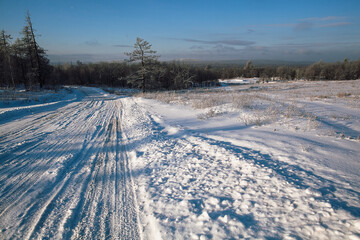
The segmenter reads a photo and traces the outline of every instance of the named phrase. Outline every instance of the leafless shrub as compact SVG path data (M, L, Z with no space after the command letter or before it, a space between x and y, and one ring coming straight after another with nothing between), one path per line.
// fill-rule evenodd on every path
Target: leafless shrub
M239 119L246 125L254 125L261 126L265 124L273 122L277 120L279 116L279 108L277 107L274 104L269 106L264 110L254 110L246 114L242 114Z
M165 93L160 93L156 94L156 98L155 99L162 102L166 103L170 103L175 101L177 98L177 96L175 92L163 92Z
M301 147L302 151L305 152L310 152L311 148L311 146L310 145L306 145L302 144Z
M254 112L246 114L247 115L241 115L239 119L247 126L250 125L255 125L259 126L263 125L266 121L266 117L267 118L262 112L258 111L254 111Z
M211 109L205 113L200 114L199 113L198 118L203 120L214 117L221 116L222 114L222 113L213 109Z
M154 92L150 93L140 93L133 95L136 97L142 97L148 99L152 99L168 104L176 100L177 98L177 94L174 92Z
M310 96L310 100L313 101L320 99L327 99L331 97L327 95L313 95L315 96Z
M206 94L207 95L201 95L198 99L194 99L192 102L192 107L196 109L201 109L218 106L223 104L227 102L221 96L221 95L214 94L210 95Z
M345 98L351 96L351 93L343 92L342 93L338 93L336 96L339 98Z
M253 106L255 98L255 96L250 94L234 94L232 97L232 104L234 108L241 109L250 108Z
M295 116L302 116L304 115L304 111L299 108L295 103L291 103L293 104L288 105L285 109L283 113L283 115L287 118L291 118Z
M315 130L319 128L320 126L320 122L318 120L317 116L315 116L311 114L309 114L307 118L308 120L308 130L312 130L313 129Z

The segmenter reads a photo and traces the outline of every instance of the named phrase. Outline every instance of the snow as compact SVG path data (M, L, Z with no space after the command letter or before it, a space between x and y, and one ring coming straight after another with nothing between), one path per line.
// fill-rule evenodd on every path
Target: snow
M258 82L259 80L260 79L256 77L252 78L248 78L238 77L239 78L227 79L219 79L219 82L223 85L234 85L249 84L253 84Z
M208 99L202 97L203 92L191 94L158 94L150 97L161 101L144 98L126 99L133 115L145 120L125 123L129 139L135 142L133 168L143 173L136 179L138 196L147 193L147 198L140 198L146 205L147 213L158 221L158 229L163 239L223 239L240 238L263 239L273 238L278 239L316 238L323 239L357 239L360 233L359 224L360 209L359 200L359 175L360 165L359 138L360 114L357 107L359 96L359 88L347 88L346 84L331 82L329 86L337 85L339 91L352 91L351 98L341 99L331 92L329 98L313 99L315 93L324 94L314 87L315 83L295 83L248 86L244 89L235 87L232 92L247 92L249 88L254 89L266 88L266 93L259 92L260 99L268 99L250 108L236 109L215 99L217 94L224 94L217 91L207 93L214 107L206 107ZM285 113L276 113L276 116L265 116L268 121L260 121L259 125L249 118L257 118L260 110L268 110L267 105L272 106L269 101L275 102L283 109L274 109ZM301 89L307 89L299 96L286 89ZM204 108L197 109L193 103L198 97ZM325 93L323 82L318 85ZM218 114L207 114L213 112Z
M65 100L60 104L36 106L30 111L21 111L20 117L9 116L1 121L0 176L0 239L37 239L120 238L140 238L138 223L138 212L129 165L121 132L121 98L109 95L100 89L80 87L72 89L76 98L70 101ZM15 115L19 112L11 112Z
M0 120L0 237L6 239L51 238L166 239L359 239L360 233L360 110L360 97L359 81L340 82L308 82L232 85L225 88L176 92L141 94L135 97L113 95L96 88L77 87L53 104L41 103L14 111L1 110L8 115Z

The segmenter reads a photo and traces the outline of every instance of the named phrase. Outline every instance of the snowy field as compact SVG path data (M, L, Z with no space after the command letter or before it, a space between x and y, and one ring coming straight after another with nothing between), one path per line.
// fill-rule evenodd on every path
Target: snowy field
M226 79L219 79L220 84L223 85L235 85L252 84L257 83L259 80L259 78L244 78L238 77L240 78Z
M231 85L219 88L140 94L133 97L109 94L100 89L81 87L68 88L64 94L54 100L36 104L18 103L0 107L0 239L243 239L360 239L360 80L339 82L302 82Z

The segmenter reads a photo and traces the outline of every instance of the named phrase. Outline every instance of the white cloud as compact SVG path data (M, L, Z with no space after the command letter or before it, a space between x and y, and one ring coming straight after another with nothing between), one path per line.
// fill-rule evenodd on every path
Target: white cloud
M326 27L334 27L341 26L350 25L353 23L349 22L333 22L335 23L331 23L320 25L319 27L325 28Z
M242 40L236 39L215 40L202 40L186 38L181 39L175 38L171 38L169 39L175 40L179 40L189 42L199 43L204 44L218 45L219 44L237 46L247 46L255 44L255 42L253 41Z
M330 21L344 19L348 18L349 17L341 16L327 16L325 17L314 17L301 19L300 21Z

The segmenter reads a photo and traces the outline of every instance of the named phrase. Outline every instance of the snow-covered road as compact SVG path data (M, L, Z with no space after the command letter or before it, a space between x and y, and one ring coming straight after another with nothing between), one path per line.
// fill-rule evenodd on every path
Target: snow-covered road
M92 88L83 88L74 90L73 99L62 104L46 104L29 108L17 108L1 120L0 137L0 239L139 239L138 214L126 149L121 131L122 113L121 101L118 97L110 96L98 89Z
M358 137L359 115L358 109L339 104L326 104L309 101L308 106L311 113L322 116L321 121L336 126L345 121L349 138L321 134L320 130L302 131L273 122L262 126L243 124L235 113L203 120L198 110L175 104L167 104L143 98L115 96L97 88L72 87L63 99L48 103L0 108L0 239L272 239L360 239L360 154ZM346 114L347 118L334 117L336 113ZM298 120L296 115L289 122ZM330 121L326 114L331 115Z

